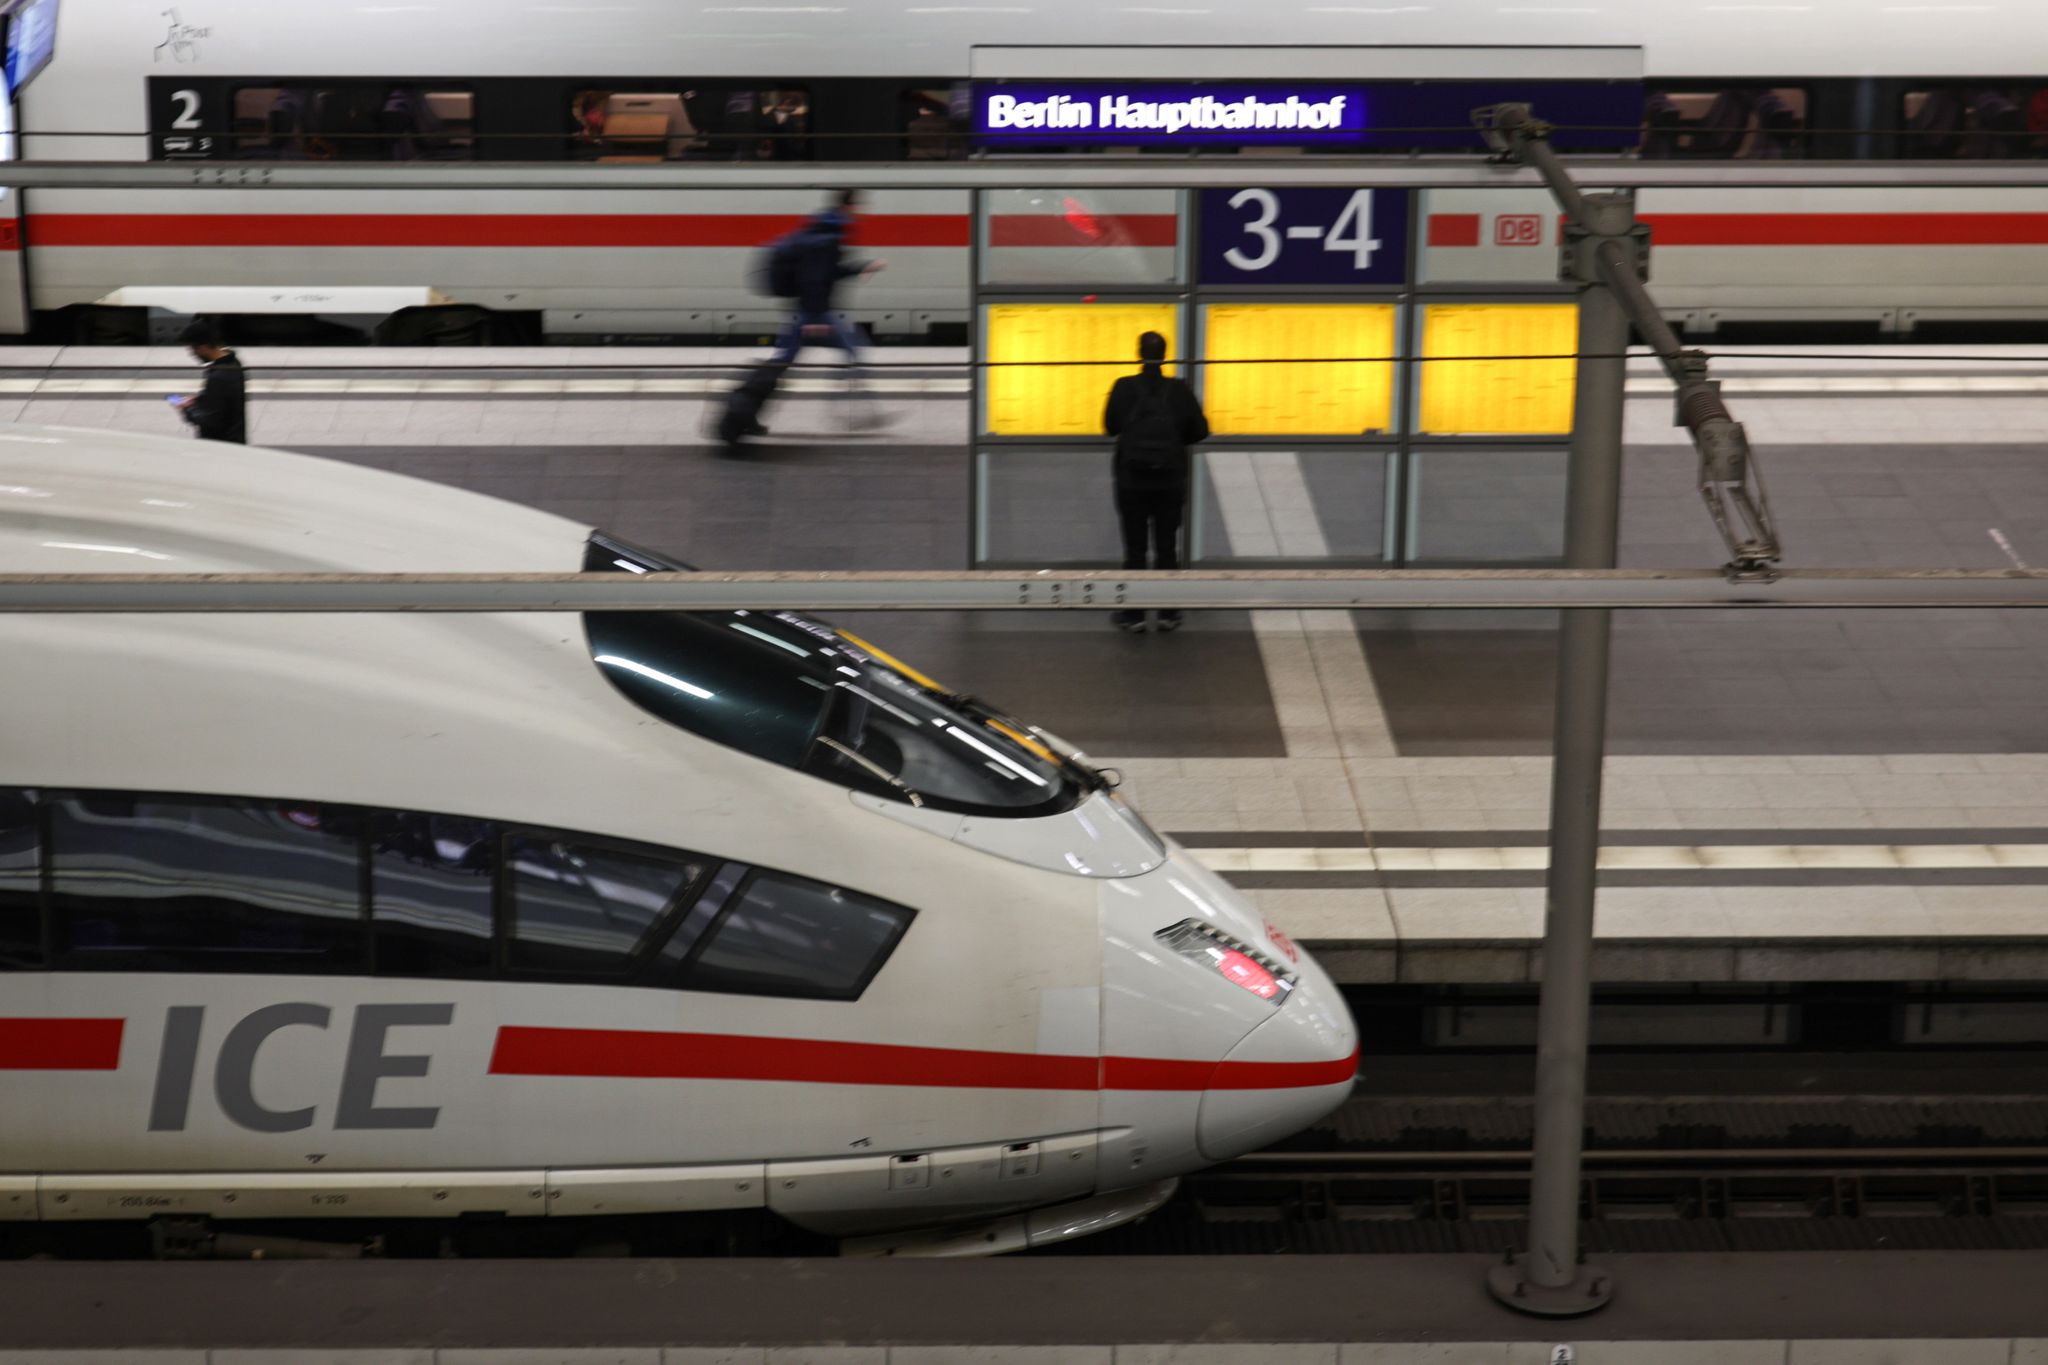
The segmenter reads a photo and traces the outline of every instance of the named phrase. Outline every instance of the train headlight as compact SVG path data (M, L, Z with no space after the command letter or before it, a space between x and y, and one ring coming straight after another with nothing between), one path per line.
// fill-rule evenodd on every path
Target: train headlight
M1157 932L1154 939L1177 954L1210 969L1228 981L1278 1006L1296 986L1297 976L1253 946L1201 920L1190 917Z

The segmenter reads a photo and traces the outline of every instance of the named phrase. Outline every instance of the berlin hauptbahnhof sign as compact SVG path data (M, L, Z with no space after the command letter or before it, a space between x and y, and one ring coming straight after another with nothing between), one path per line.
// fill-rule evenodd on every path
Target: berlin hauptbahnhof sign
M984 149L1085 150L1134 145L1231 145L1312 146L1334 151L1486 150L1470 123L1473 109L1502 102L1530 102L1559 129L1552 140L1563 151L1621 150L1636 146L1642 105L1641 82L1592 80L1303 83L1016 80L973 83L973 132Z

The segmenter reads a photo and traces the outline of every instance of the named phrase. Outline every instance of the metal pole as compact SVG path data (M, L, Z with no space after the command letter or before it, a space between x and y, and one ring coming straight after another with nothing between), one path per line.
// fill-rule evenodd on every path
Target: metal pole
M1579 1211L1595 901L1611 620L1608 609L1571 609L1562 613L1558 667L1550 848L1539 1016L1529 1248L1521 1258L1496 1268L1488 1281L1494 1295L1521 1311L1559 1317L1593 1311L1612 1298L1611 1275L1579 1261ZM1613 569L1617 551L1626 347L1630 328L1622 303L1605 284L1592 284L1581 293L1579 341L1579 362L1567 492L1566 563L1571 568ZM1598 235L1628 231L1633 203L1624 195L1584 196L1579 222Z

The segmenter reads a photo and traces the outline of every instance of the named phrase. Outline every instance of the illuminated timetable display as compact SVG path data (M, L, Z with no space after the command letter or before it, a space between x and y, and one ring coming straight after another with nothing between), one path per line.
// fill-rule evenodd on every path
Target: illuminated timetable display
M1576 303L1542 304L1426 304L1423 313L1419 431L1433 435L1570 435L1575 392L1578 309ZM1553 356L1557 359L1457 359L1493 356Z
M1204 405L1213 432L1220 435L1384 435L1392 429L1397 308L1391 304L1297 304L1231 303L1206 306L1204 313ZM1226 363L1286 360L1302 357L1301 363ZM1382 364L1359 358L1387 357Z
M1169 360L1178 356L1179 306L1172 303L1082 303L1052 302L988 304L984 308L985 357L991 364L985 375L985 432L1001 436L1084 436L1104 439L1103 418L1108 391L1117 376L1138 372L1137 345L1141 333L1155 330L1167 339ZM1111 362L1118 364L1003 365L1007 362ZM1177 373L1170 363L1165 372Z

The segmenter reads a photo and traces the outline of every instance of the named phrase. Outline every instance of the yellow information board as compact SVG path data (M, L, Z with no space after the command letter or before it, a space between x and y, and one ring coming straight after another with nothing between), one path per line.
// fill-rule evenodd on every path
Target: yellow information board
M1570 434L1573 416L1578 318L1577 304L1474 303L1425 305L1422 332L1422 357L1418 430L1428 434ZM1560 359L1508 360L1458 360L1463 356L1556 356Z
M1010 303L986 305L984 316L987 360L998 363L986 372L985 431L990 434L1009 436L1103 436L1103 415L1108 391L1117 376L1138 371L1137 350L1139 334L1155 330L1167 339L1169 360L1177 354L1178 305L1171 303ZM1010 369L999 362L1117 361L1125 364L1021 365Z
M1205 308L1203 399L1212 431L1219 434L1266 435L1358 435L1387 433L1392 428L1396 310L1392 304L1244 304L1214 304ZM1230 363L1226 362L1291 361L1298 358L1304 363Z

